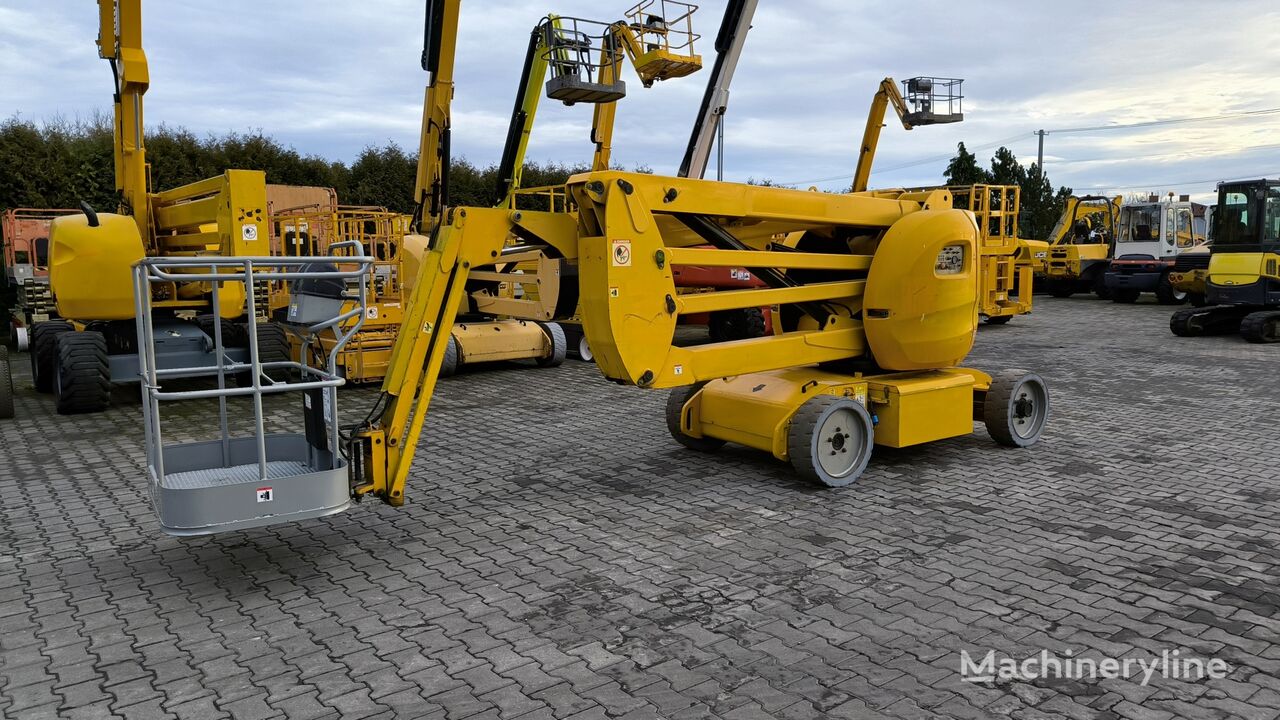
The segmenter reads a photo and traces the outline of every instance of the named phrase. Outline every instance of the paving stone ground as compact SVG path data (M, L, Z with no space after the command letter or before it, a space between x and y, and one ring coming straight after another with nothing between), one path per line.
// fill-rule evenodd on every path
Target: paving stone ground
M131 390L119 392L106 414L63 418L32 390L24 356L16 357L19 420L0 423L0 716L7 718L601 718L1274 718L1280 715L1280 485L1276 375L1280 348L1251 346L1236 338L1175 339L1167 330L1168 308L1042 298L1034 315L981 331L970 365L989 370L1023 366L1049 381L1055 410L1043 443L1029 450L1000 449L979 427L973 436L900 451L879 449L857 485L836 491L813 488L764 453L731 447L716 455L698 455L671 442L661 419L664 394L604 383L590 365L571 362L556 370L501 368L465 373L440 385L402 510L370 503L325 520L208 538L173 539L158 532L141 469L141 419ZM1112 679L963 682L959 651L1024 659L1046 651L1089 658L1158 656L1164 650L1229 662L1230 675L1221 680ZM169 425L172 437L198 436L210 405L185 405ZM364 412L373 390L343 391L346 416ZM273 401L273 425L293 420L292 402Z

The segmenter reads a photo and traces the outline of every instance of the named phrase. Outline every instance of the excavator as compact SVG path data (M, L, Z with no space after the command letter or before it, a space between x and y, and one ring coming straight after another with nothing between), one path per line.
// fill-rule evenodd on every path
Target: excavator
M1237 332L1250 343L1280 343L1280 180L1256 180L1219 183L1217 201L1212 215L1214 226L1205 285L1206 306L1184 308L1175 312L1170 319L1170 329L1175 336L1186 337Z
M98 412L109 405L111 383L137 382L140 376L134 322L137 312L132 285L132 264L145 257L185 257L204 255L251 257L268 255L265 176L261 171L233 170L199 182L159 192L151 191L143 128L143 97L149 86L149 70L142 44L141 0L99 0L99 55L110 63L114 77L114 157L116 188L120 197L119 213L101 213L84 204L80 213L58 217L49 226L49 280L59 319L37 323L32 327L30 355L36 390L53 393L58 413ZM253 345L272 361L288 357L288 340L277 324L245 321L246 307L253 314L253 293L247 295L243 286L226 287L215 304L209 282L174 280L156 288L152 306L163 343L158 357L168 377L184 376L183 370L214 360L213 334L228 336L227 356L243 364ZM236 380L250 384L258 380L239 374Z
M315 382L185 393L143 386L149 475L162 528L175 535L198 535L340 513L362 498L403 505L414 458L459 312L467 306L469 279L515 256L534 252L575 267L583 326L602 376L619 384L668 391L665 419L672 438L694 451L713 452L730 442L762 450L792 465L800 476L829 487L848 486L866 470L875 445L898 448L972 434L977 419L1002 446L1029 447L1039 440L1049 418L1049 391L1038 375L1017 369L989 373L961 366L974 341L979 309L978 228L945 188L915 192L831 194L611 170L575 174L562 190L577 212L450 205L436 173L448 164L448 118L432 117L422 150L437 161L420 188L435 188L423 217L438 217L427 235L406 243L416 274L381 392L359 423L342 425L330 391L343 381L328 372ZM156 407L162 402L210 395L252 397L258 409L254 437L222 439L199 443L162 443ZM777 304L785 309L782 332L771 336L682 347L673 343L680 315ZM749 268L767 287L687 295L678 294L671 268L681 265ZM261 395L302 389L307 434L278 439L263 432ZM139 280L164 282L162 261L139 263ZM154 379L145 319L138 328L146 375ZM449 0L441 17L455 26L458 0ZM299 284L297 304L315 299ZM252 259L237 276L251 282ZM438 110L429 91L426 113ZM214 266L232 261L193 259Z

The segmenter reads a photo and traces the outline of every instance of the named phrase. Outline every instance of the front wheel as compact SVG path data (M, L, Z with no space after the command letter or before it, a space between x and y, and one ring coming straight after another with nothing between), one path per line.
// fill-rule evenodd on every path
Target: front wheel
M14 394L8 352L8 348L0 345L0 419L8 419L14 417Z
M993 377L983 401L983 421L990 435L998 444L1010 447L1029 447L1038 441L1048 420L1050 407L1047 387L1043 380L1037 375L1020 370L1008 370Z
M800 475L829 487L843 487L855 481L866 469L874 447L873 424L869 414L861 402L847 398L824 395L807 400L792 417L788 431L787 451L792 465Z
M57 363L53 389L56 411L62 415L98 412L106 409L110 403L110 372L106 340L102 333L90 331L61 333L56 339Z
M688 403L702 388L707 383L700 383L695 385L678 387L671 390L667 398L665 409L665 419L668 430L673 439L685 447L701 452L712 452L719 449L724 445L725 441L709 437L694 437L684 432L685 407Z
M1116 288L1111 291L1111 302L1119 304L1132 304L1138 301L1141 294L1139 290L1128 288Z
M567 355L568 344L564 329L556 322L547 322L538 324L549 339L551 347L548 355L537 359L536 363L540 367L558 367L563 363Z
M69 322L57 320L36 323L32 328L31 339L31 347L29 352L34 386L37 392L46 393L53 392L57 365L57 337L64 333L71 332L75 329Z

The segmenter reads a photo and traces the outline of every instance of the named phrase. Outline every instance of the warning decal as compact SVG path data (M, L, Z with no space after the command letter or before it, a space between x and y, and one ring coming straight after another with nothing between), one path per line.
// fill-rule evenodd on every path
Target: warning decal
M260 487L256 489L256 498L259 503L272 501L274 499L273 488L268 486L269 487Z
M627 267L631 266L632 262L631 240L612 240L612 266Z

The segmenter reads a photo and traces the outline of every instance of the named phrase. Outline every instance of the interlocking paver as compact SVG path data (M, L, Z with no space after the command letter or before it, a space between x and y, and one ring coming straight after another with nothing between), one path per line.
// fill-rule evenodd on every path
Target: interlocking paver
M1168 307L1037 298L1037 312L1005 327L982 328L970 364L983 370L1024 366L1050 382L1055 414L1042 444L1026 452L997 448L979 428L974 436L898 451L879 449L857 485L834 491L815 489L762 453L729 447L713 456L688 452L668 440L661 418L664 393L611 386L584 363L543 371L503 366L463 373L439 386L402 509L367 503L328 519L211 538L172 539L157 532L141 471L141 431L133 388L118 389L106 414L60 418L31 387L23 356L14 357L19 417L0 430L0 711L4 717L325 718L830 718L1277 718L1280 708L1280 451L1274 441L1276 350L1227 337L1175 341L1167 331ZM1048 651L1147 657L1166 650L1224 659L1233 666L1229 678L1201 683L1184 679L962 682L958 652L992 650L1022 659ZM194 438L207 429L208 405L180 406L168 426L171 439ZM298 420L293 402L269 398L269 425L283 429ZM354 416L375 397L372 387L342 390L343 411Z

